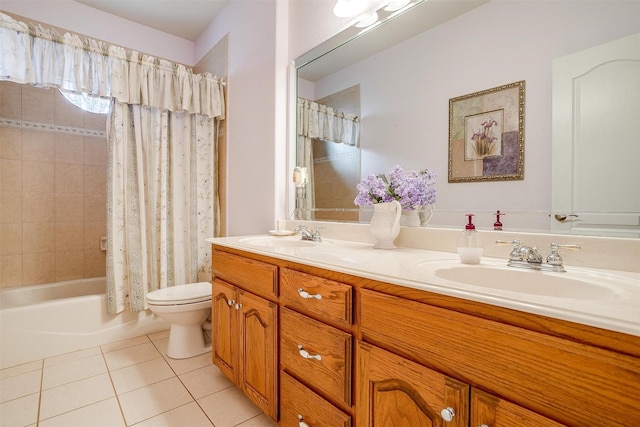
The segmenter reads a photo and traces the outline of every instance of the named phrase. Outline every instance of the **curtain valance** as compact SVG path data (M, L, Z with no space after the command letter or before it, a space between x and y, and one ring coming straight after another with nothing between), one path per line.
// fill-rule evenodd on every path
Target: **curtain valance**
M359 120L356 115L342 112L316 102L307 100L302 98L298 98L298 135L333 142L342 143L354 146L358 145L359 127Z
M0 80L46 87L52 87L104 97L112 97L123 103L154 107L161 110L199 114L214 118L224 118L223 88L220 80L208 73L195 74L185 66L92 39L81 40L78 35L67 33L61 35L54 30L17 21L7 15L0 13Z

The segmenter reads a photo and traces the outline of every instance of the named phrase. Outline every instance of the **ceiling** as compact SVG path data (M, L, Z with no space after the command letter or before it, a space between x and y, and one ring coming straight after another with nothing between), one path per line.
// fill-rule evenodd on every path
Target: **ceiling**
M194 41L207 27L229 0L100 0L74 0L77 2L113 15L189 40Z

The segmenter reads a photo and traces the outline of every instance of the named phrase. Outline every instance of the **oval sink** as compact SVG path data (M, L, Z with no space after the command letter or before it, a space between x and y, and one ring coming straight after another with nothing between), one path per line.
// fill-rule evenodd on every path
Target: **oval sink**
M310 241L303 240L298 236L283 237L271 236L260 236L258 237L250 237L239 240L240 243L247 244L253 246L272 248L296 248L314 246L318 243Z
M437 277L459 283L504 291L559 298L588 299L609 298L613 297L618 293L614 282L601 277L583 277L579 274L567 275L573 273L553 273L531 270L521 270L509 267L486 267L479 266L456 266L445 268L438 268L433 272Z

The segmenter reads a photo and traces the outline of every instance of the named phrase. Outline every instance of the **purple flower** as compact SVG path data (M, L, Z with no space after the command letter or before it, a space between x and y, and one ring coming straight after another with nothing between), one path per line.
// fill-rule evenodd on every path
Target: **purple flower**
M414 210L423 206L434 204L436 200L435 178L436 174L427 169L420 171L405 172L398 164L393 169L386 174L376 175L370 174L357 185L358 194L353 202L357 205L363 207L371 206L376 203L380 203L389 202L395 200L399 201L403 209L410 210Z

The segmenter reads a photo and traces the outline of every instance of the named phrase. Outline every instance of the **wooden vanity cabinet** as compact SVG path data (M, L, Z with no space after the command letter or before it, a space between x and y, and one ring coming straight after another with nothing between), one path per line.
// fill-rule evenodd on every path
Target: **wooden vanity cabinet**
M236 384L265 414L277 421L278 413L278 307L275 292L277 288L277 267L268 264L213 250L214 275L212 289L212 356L213 362L229 380ZM273 301L249 291L256 290L267 297L271 294Z
M281 427L413 427L417 426L524 427L640 426L640 338L564 321L353 276L273 258L231 250L213 250L213 362Z

